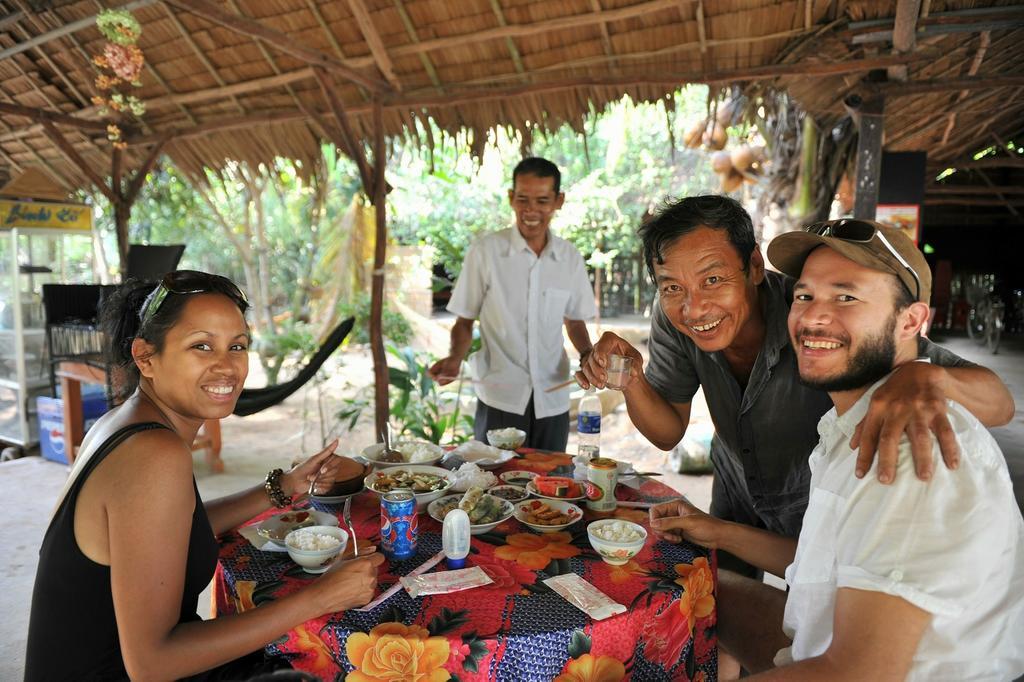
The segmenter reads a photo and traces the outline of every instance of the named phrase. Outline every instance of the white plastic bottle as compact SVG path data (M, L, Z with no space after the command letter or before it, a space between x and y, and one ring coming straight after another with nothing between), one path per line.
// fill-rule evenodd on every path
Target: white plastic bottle
M600 401L595 389L592 387L587 389L584 396L579 403L577 425L579 447L578 454L591 459L598 457L600 453L600 437L602 410Z
M442 546L446 559L447 568L451 570L463 568L470 550L470 522L467 513L461 509L456 508L450 511L445 515L442 527Z

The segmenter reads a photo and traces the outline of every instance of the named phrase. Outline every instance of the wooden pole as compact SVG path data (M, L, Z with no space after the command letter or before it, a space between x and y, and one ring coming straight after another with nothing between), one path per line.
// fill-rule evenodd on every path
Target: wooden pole
M878 97L866 101L852 95L844 101L852 111L858 126L858 138L855 185L854 218L874 220L876 215L882 155L882 140L884 128L884 98Z
M904 54L913 52L916 44L915 36L918 18L920 11L921 0L898 0L896 10L892 40L894 54ZM888 68L887 73L890 81L903 82L907 80L908 70L906 65L897 65Z
M385 171L386 165L382 105L378 97L373 102L373 120L374 176L372 188L365 188L372 194L375 211L376 230L371 295L371 312L369 330L375 382L375 426L378 437L383 433L389 418L388 369L383 340L382 321L385 274L387 229L386 228L386 186Z

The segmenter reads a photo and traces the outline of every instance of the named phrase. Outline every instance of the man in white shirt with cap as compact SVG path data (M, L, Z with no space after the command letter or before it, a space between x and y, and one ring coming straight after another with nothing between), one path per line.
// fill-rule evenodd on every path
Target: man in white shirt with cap
M482 236L469 247L447 309L458 317L452 328L450 354L430 367L430 375L442 385L455 381L471 344L474 321L480 320L482 348L469 359L478 399L475 421L475 437L485 443L487 430L511 427L522 429L527 435L524 446L564 452L569 432L568 406L570 387L547 391L570 378L570 363L564 348L562 326L582 359L592 348L585 321L597 313L584 260L574 245L549 233L552 217L564 202L559 169L546 159L531 157L520 162L513 171L513 187L507 194L516 219L515 227Z
M1024 673L1024 521L1016 504L1005 460L993 438L975 417L957 403L949 402L949 418L962 456L958 468L935 467L933 480L924 483L913 476L909 440L902 438L895 482L883 486L874 476L854 477L857 454L848 444L874 393L900 365L917 361L918 337L927 317L932 274L922 254L904 233L872 222L846 219L821 223L777 237L768 248L768 258L780 271L798 278L787 326L797 355L801 381L827 391L836 406L819 421L820 441L808 460L811 470L810 497L798 541L746 526L712 519L681 500L652 509L652 527L669 540L685 537L706 546L721 547L770 572L785 575L789 593L726 571L720 573L717 609L720 643L759 679L811 679L1012 680ZM934 457L940 454L933 438Z

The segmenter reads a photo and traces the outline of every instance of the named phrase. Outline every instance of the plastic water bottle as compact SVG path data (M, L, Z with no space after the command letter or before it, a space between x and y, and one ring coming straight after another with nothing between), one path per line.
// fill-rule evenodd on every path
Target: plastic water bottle
M602 409L600 400L594 388L589 388L579 404L577 426L579 446L578 455L592 459L598 457L600 452L600 437Z
M447 568L451 570L459 569L465 566L466 557L469 553L471 531L469 518L466 512L457 508L448 512L444 518L442 528L442 547L446 558Z

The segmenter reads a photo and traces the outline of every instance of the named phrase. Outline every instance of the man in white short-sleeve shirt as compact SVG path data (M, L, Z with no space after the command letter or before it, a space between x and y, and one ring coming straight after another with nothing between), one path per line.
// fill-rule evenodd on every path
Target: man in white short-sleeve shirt
M810 456L810 498L798 541L711 518L683 505L653 514L655 531L673 538L683 537L736 552L746 560L777 575L783 567L789 593L725 572L720 573L718 619L720 644L762 679L1012 680L1024 673L1024 526L1001 450L978 420L958 404L949 402L949 421L961 456L958 468L936 467L929 483L913 477L909 440L902 438L895 482L885 486L873 476L854 477L857 453L848 446L875 390L885 383L893 369L917 359L917 337L927 319L931 277L925 258L904 234L868 221L843 220L813 225L805 231L780 235L768 248L768 259L783 272L797 278L788 326L803 382L827 390L835 405L819 422L820 442Z
M452 329L450 354L430 367L430 375L442 385L453 381L470 346L474 321L480 320L482 348L469 359L478 399L474 436L484 442L489 429L516 427L527 432L525 446L564 452L568 436L568 402L570 386L549 392L545 390L570 378L570 362L564 350L562 326L581 357L590 352L591 344L585 321L596 314L593 294L582 256L572 244L549 233L551 220L564 201L558 168L546 159L526 158L515 167L509 201L515 215L516 227L484 235L469 247L447 309L458 317Z

